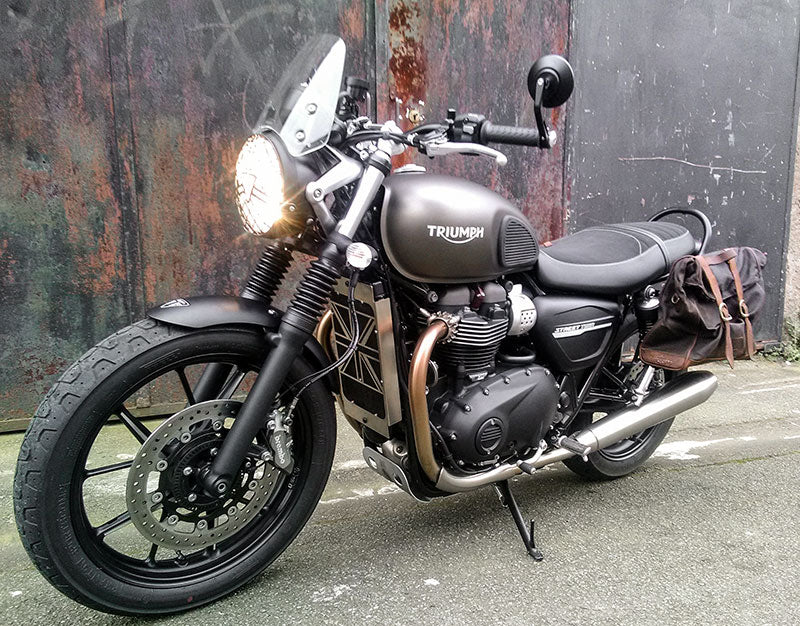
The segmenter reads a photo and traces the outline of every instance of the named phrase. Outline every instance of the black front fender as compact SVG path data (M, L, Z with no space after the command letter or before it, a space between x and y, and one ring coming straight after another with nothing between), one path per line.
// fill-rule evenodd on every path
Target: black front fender
M226 325L247 325L261 327L273 333L278 330L282 315L281 311L267 307L261 302L247 298L231 296L198 296L184 299L180 298L171 300L151 309L146 313L147 317L172 325L196 329ZM330 361L318 341L312 335L305 344L303 354L313 368L320 370L329 365ZM333 376L327 378L330 387Z
M267 309L262 302L246 298L230 296L198 296L186 299L180 298L169 301L147 311L147 316L165 323L188 328L204 328L212 326L235 324L253 325L276 330L280 323L280 312L273 309Z

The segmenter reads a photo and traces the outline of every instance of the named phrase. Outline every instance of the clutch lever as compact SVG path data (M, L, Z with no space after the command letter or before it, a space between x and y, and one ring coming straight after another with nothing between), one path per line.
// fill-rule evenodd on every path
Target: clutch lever
M475 155L491 157L496 161L497 165L501 167L507 165L507 158L504 154L497 150L480 144L443 141L436 141L424 145L425 153L429 156L445 156L451 154L458 154Z

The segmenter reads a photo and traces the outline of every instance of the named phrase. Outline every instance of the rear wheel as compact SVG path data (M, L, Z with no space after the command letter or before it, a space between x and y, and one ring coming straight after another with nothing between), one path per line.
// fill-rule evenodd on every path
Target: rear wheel
M331 395L320 381L307 389L296 408L291 426L293 466L286 472L267 462L265 433L259 434L234 486L225 502L206 496L192 484L192 472L212 458L226 434L268 349L262 331L247 328L179 329L147 319L110 336L72 365L45 397L25 437L18 462L14 488L16 518L24 546L38 568L55 587L73 599L96 609L121 614L155 614L184 610L223 596L255 577L289 545L307 521L321 495L331 467L335 443L335 415ZM195 404L193 393L202 370L212 363L223 364L230 375L217 400ZM307 364L298 359L290 368L287 387L313 372ZM163 405L159 414L157 399L176 399L183 394L178 403ZM162 423L143 418L149 412Z
M622 409L631 404L629 392L643 376L646 367L638 358L639 330L622 334L626 337L608 359L588 397L583 409L578 413L571 427L571 432L577 432L611 412ZM580 457L573 457L564 461L565 465L576 474L591 480L610 480L627 475L639 468L653 453L664 439L673 422L672 418L624 440L588 455L586 462ZM674 373L658 369L648 389L652 390L664 384Z

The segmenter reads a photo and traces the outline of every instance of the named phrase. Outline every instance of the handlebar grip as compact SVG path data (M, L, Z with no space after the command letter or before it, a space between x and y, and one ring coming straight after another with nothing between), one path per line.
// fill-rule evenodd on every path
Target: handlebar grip
M539 131L535 128L518 127L512 126L496 125L486 120L480 127L480 140L483 144L488 142L516 145L539 147L541 144L541 139Z

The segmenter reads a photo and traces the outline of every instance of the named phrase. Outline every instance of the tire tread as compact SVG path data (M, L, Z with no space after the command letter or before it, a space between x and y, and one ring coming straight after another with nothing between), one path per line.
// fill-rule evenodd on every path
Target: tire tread
M43 470L53 452L52 443L77 407L110 372L146 348L186 332L174 327L167 326L151 319L144 319L116 332L86 352L63 373L41 401L24 437L17 463L13 490L15 507L15 521L24 547L35 566L50 583L68 597L98 610L108 610L78 591L57 568L46 548L40 522L46 503L41 502Z

